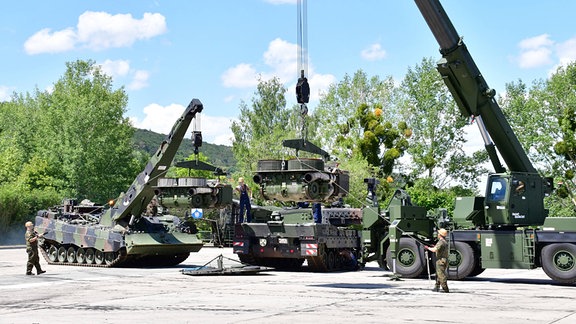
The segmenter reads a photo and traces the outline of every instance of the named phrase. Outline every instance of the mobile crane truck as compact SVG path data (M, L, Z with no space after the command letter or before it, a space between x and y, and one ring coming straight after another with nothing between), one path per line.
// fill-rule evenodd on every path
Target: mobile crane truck
M443 226L451 226L450 236L451 248L448 273L449 278L458 279L478 275L487 268L512 269L531 269L542 267L545 273L555 281L571 284L576 283L576 217L550 217L544 205L544 198L553 191L553 179L541 176L532 164L502 112L495 98L495 91L488 86L462 39L458 35L446 13L438 0L414 0L440 47L441 58L437 64L437 68L462 113L475 119L496 173L489 174L484 197L457 197L453 220ZM411 239L401 233L409 231L406 220L402 219L390 226L390 249L397 254L396 265L400 264L399 272L409 268L409 263L404 264L401 257L402 241ZM506 165L507 169L501 164L496 148ZM417 255L422 255L419 246ZM416 262L421 267L425 262Z
M530 161L495 99L495 91L489 87L438 0L414 0L440 46L441 59L437 65L437 69L454 98L462 114L473 117L478 125L496 173L489 174L485 197L457 197L453 218L449 219L444 209L434 214L422 207L412 205L408 196L399 189L385 211L381 211L373 193L377 184L376 179L366 179L371 204L353 213L360 213L362 231L326 220L326 231L307 232L306 230L322 228L313 224L312 212L294 208L295 217L287 217L288 211L265 211L262 217L255 216L257 223L239 225L233 249L242 260L252 262L266 258L278 260L295 258L300 261L290 264L299 267L306 258L313 268L322 271L333 269L334 260L343 251L352 250L360 265L370 261L377 261L380 267L393 270L401 276L413 278L423 275L433 263L424 252L423 245L433 243L435 229L442 227L450 229L450 245L448 277L455 280L478 275L488 268L513 269L533 269L541 267L549 277L558 282L572 284L576 282L576 217L548 217L548 211L544 205L544 198L553 191L553 179L540 175ZM254 182L261 184L261 191L276 188L278 193L288 194L292 183L293 194L313 188L305 179L306 174L322 168L312 167L292 171L280 161L275 161L276 167L260 166ZM496 150L500 153L508 169L502 165ZM324 233L334 234L330 240ZM332 179L326 178L327 183L334 183Z

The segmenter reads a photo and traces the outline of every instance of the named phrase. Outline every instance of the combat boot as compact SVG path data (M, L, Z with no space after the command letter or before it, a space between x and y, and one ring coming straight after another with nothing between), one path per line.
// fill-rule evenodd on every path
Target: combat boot
M439 288L441 288L439 286L435 286L432 290L434 292L439 292Z
M26 275L35 275L31 272L26 272Z
M47 271L41 270L36 273L39 275L44 273Z
M442 292L445 293L449 293L449 289L448 286L445 286L441 288L443 289Z

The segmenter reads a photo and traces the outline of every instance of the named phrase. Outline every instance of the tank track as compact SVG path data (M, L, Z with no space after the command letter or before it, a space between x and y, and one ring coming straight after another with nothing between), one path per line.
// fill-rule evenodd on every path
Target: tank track
M85 255L84 259L81 263L77 262L76 254L78 249L78 246L69 246L66 250L67 255L70 247L74 247L75 251L74 262L68 262L68 255L62 257L59 252L60 244L53 244L45 243L40 246L40 250L45 259L48 264L53 265L79 266L86 267L99 267L103 268L120 267L147 267L170 266L178 265L187 259L190 253L186 253L173 255L127 255L124 249L114 253L114 258L109 260L106 259L106 254L101 256L99 261L95 253L92 255L93 259L88 261ZM58 247L54 256L51 256L49 251L50 247ZM92 248L85 248L86 252L90 249L95 250Z
M339 249L333 249L322 246L317 256L311 256L306 258L309 267L312 271L317 272L347 271L353 271L358 269L358 265L353 265L347 264L347 261L344 256L342 256L340 252L343 252Z
M89 263L85 261L79 264L77 261L72 262L64 261L63 262L59 261L52 261L50 257L46 248L44 247L55 246L55 245L44 244L39 248L46 262L51 265L61 265L72 266L93 267L97 267L108 268L116 266L121 264L128 259L125 253L116 253L116 258L108 262L105 261L100 264L94 263Z

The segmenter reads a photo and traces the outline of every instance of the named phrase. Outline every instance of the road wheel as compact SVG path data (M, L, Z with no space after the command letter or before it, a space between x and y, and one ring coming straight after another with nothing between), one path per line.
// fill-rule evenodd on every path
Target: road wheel
M88 264L93 264L95 259L95 253L93 248L88 248L87 247L85 257L87 265Z
M334 270L336 267L336 258L335 253L333 250L329 250L327 256L327 266L328 270Z
M448 268L447 275L448 279L453 280L460 280L467 277L471 275L476 267L477 263L472 247L468 244L464 242L454 241L456 242L450 242L451 246L448 257Z
M404 277L411 278L416 278L423 274L425 270L425 263L424 251L421 245L411 238L400 238L396 259L395 269L396 273ZM394 264L393 262L391 249L389 246L386 253L386 259L388 267L394 271Z
M66 262L67 260L67 251L65 247L63 246L61 246L58 250L57 255L59 263L60 262Z
M75 262L77 258L76 255L76 251L74 247L72 246L70 246L67 250L67 259L69 263L73 263Z
M86 253L85 249L81 248L79 248L76 253L76 257L77 263L82 264L86 261Z
M94 255L94 260L97 265L102 265L104 262L104 252L103 252L99 250L95 250Z
M51 262L58 262L58 249L53 245L51 245L48 251L48 257Z
M557 243L545 246L542 250L541 261L544 272L552 279L559 282L569 284L576 283L576 267L575 263L576 255L576 245L568 243Z
M388 266L388 265L386 261L386 256L384 255L380 255L376 260L379 267L380 268L384 270L391 270Z
M106 252L105 251L104 256L105 261L104 259L106 265L110 266L117 257L117 254L114 252Z

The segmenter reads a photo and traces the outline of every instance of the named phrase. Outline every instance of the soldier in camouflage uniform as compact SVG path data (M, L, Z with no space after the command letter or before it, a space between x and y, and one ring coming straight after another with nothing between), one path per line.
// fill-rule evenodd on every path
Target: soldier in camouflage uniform
M31 222L26 222L25 226L26 228L25 238L26 242L26 251L28 255L27 268L26 275L33 275L32 270L35 267L38 275L47 272L42 270L40 264L39 260L38 247L38 238L43 236L37 234L34 230L34 224Z
M446 238L448 231L442 228L438 230L438 240L437 244L433 247L424 246L425 249L435 253L436 257L436 282L433 291L438 292L440 287L442 287L444 293L449 293L449 289L447 283L447 277L446 273L448 264L448 244Z

